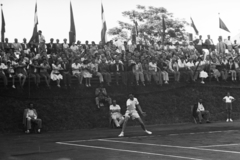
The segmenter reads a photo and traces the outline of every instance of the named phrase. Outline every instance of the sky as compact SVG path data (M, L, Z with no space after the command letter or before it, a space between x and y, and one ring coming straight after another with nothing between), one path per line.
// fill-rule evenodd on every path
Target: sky
M217 38L220 34L224 39L228 36L237 39L240 43L240 34L236 38L235 36L240 33L240 23L237 18L240 14L240 0L71 0L76 28L76 39L81 41L83 44L87 39L89 42L94 41L97 43L100 41L102 24L101 19L101 3L102 1L105 13L105 17L108 29L118 26L118 20L128 22L128 19L122 16L122 11L130 11L136 9L136 5L152 6L157 7L165 7L169 12L173 13L175 18L184 19L190 23L190 16L192 17L197 28L200 34L203 36L204 41L210 33L214 43L217 43ZM5 36L12 43L16 37L20 43L24 39L22 38L30 39L33 31L35 4L37 1L38 17L38 30L41 30L46 39L46 43L50 42L50 38L59 39L61 44L64 38L68 38L70 27L70 0L37 0L39 1L31 0L1 0L6 26ZM223 30L219 29L219 16L219 12L221 18L231 32L231 34ZM185 27L189 33L195 33L191 26ZM108 36L109 41L111 37Z

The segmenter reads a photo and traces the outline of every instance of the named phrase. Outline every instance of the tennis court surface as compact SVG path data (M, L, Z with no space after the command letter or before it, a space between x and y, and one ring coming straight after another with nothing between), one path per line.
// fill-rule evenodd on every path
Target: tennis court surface
M153 135L147 135L141 130L140 126L128 126L124 137L117 137L121 130L119 129L99 129L58 132L25 135L21 134L3 135L1 141L0 147L1 149L0 154L4 159L21 160L85 160L89 159L104 160L144 160L148 159L152 160L176 160L180 159L193 160L240 160L240 132L239 121L235 121L232 123L226 123L226 122L206 124L183 124L147 126L153 133Z

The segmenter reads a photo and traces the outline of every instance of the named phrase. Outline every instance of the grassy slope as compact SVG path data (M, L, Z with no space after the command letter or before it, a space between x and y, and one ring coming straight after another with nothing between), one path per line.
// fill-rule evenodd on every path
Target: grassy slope
M54 88L50 90L43 88L37 90L35 89L28 90L28 89L14 91L10 90L0 95L0 125L1 131L17 131L22 129L22 114L27 105L30 101L34 103L40 117L43 121L44 130L48 131L55 130L67 130L89 128L108 127L109 123L108 107L106 105L100 109L95 108L94 95L95 87L89 88L80 88L76 87L70 90ZM190 105L197 102L198 97L201 97L205 103L205 107L211 112L211 120L216 121L225 120L224 108L225 108L221 98L225 96L227 91L230 91L234 97L238 99L238 96L240 92L238 88L220 87L214 87L199 85L192 85L173 84L166 86L162 86L134 87L113 86L106 89L113 99L116 99L122 108L122 113L125 113L125 104L129 93L134 93L139 100L143 110L149 115L144 117L144 121L148 124L177 123L188 122L192 121L190 114ZM234 105L235 119L238 118L238 113L240 113L240 109L238 108L240 101L237 100ZM133 121L131 124L135 124Z

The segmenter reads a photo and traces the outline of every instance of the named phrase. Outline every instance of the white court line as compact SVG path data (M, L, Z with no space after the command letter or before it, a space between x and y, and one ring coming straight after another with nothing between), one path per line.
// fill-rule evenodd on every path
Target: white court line
M173 134L169 134L166 136L175 136L183 135L202 134L207 134L218 133L225 132L240 131L238 130L226 130L224 131L213 131L203 132L187 133ZM119 139L134 138L140 138L151 137L164 136L162 135L149 135L147 136L140 136L124 137L120 137L104 138L105 139L110 139L108 140L115 139ZM82 140L66 141L63 142L70 142L72 143L79 142L96 141L100 139L88 139L86 140ZM58 143L57 141L56 143Z
M130 144L141 145L156 146L162 147L175 148L183 149L196 150L206 151L215 152L229 153L240 154L240 152L234 151L221 150L211 149L202 148L192 147L177 146L167 145L156 144L146 143L133 142L121 141L111 140L103 139L99 139L99 141L103 141L117 143L121 143Z
M195 146L198 147L204 148L211 147L218 147L227 146L231 146L240 145L240 143L236 143L234 144L225 144L215 145L201 146Z
M196 160L204 160L202 159L188 157L178 156L163 154L156 153L146 152L136 151L132 150L118 149L105 147L93 146L87 145L75 144L60 142L56 142L59 144L74 146L84 147L89 148L98 149L109 150L123 152L134 153L143 154L157 156L168 157L181 159Z

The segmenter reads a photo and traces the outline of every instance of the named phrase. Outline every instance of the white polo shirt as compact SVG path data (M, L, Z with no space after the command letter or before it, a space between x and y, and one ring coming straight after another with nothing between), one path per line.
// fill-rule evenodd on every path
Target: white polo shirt
M110 105L110 110L113 111L120 110L121 109L119 105L116 104L114 107L114 105Z
M228 96L230 97L226 96L222 99L224 99L226 103L231 103L232 101L233 99L234 101L234 97L230 96Z
M127 110L136 110L136 105L140 104L139 103L137 99L137 98L132 99L134 100L128 99L126 103L127 107Z

